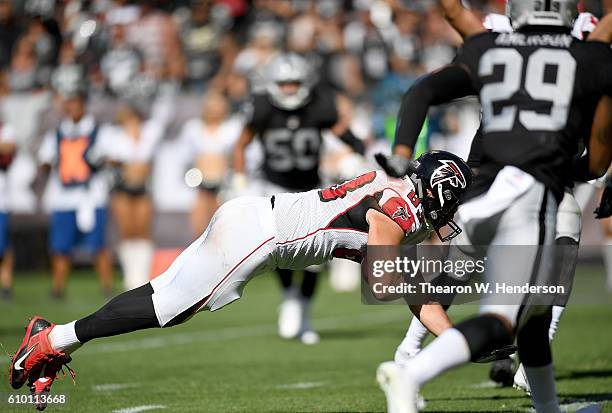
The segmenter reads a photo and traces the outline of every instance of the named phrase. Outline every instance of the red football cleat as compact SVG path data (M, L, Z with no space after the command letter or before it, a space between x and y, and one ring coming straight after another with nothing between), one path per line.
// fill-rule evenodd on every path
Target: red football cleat
M21 345L12 358L9 371L9 382L14 389L20 389L28 379L32 385L41 376L51 378L51 383L63 365L71 361L70 357L64 353L53 350L49 342L48 337L49 333L55 325L40 317L36 316L29 323L26 328L26 333Z
M34 396L34 403L37 410L41 411L45 409L47 405L46 401L47 400L40 396L47 396L50 390L51 385L54 381L52 379L45 377L41 377L35 381L31 388L31 390Z
M65 355L58 355L52 357L50 362L45 365L40 377L34 381L34 376L29 379L30 389L34 397L34 403L37 410L41 411L45 409L47 405L47 397L51 389L52 384L57 377L57 373L61 371L65 374L62 367L65 365L74 381L75 375L74 371L68 366L66 364L71 361L70 357Z

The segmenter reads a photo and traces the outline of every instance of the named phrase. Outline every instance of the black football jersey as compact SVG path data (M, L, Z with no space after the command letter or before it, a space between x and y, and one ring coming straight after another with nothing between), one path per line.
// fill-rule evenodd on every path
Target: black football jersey
M322 144L321 130L330 128L338 122L335 93L330 89L320 87L313 90L310 100L306 105L296 110L290 111L281 109L273 105L265 94L254 95L251 102L252 106L250 115L247 121L247 126L255 132L263 145L265 158L263 168L265 178L272 183L296 191L310 190L319 186L320 180L318 171Z
M568 33L533 31L524 31L512 33L497 33L487 32L468 38L454 62L467 69L475 88L479 93L483 113L481 130L482 138L471 149L481 151L473 156L472 162L479 161L479 181L494 177L500 169L507 165L517 166L532 175L554 192L558 199L563 196L563 188L571 183L571 158L577 152L579 140L586 134L584 127L592 121L594 103L603 95L612 95L612 51L608 45L600 42L586 42L575 39Z

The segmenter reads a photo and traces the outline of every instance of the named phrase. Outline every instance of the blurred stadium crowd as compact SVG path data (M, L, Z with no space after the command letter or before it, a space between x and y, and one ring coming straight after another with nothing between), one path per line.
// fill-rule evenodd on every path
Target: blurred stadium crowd
M57 202L51 179L40 172L40 164L53 164L58 155L48 148L66 113L80 110L73 96L84 96L83 108L106 133L128 133L134 129L146 134L148 143L136 158L123 159L124 147L110 148L117 162L134 165L128 174L147 175L152 204L135 206L119 202L112 215L121 221L122 209L145 208L135 216L149 217L141 223L125 222L113 238L129 238L130 233L153 238L158 247L179 246L189 241L205 227L210 205L202 200L186 172L196 165L204 175L221 173L221 182L229 182L229 162L217 162L219 153L227 159L243 125L242 105L252 91L261 90L264 65L281 50L303 54L316 69L318 81L331 87L344 97L342 110L350 114L353 132L367 143L366 157L391 145L395 128L395 119L403 92L421 75L451 62L461 38L447 25L434 0L178 0L174 1L84 0L0 0L0 81L2 132L5 141L13 140L18 150L10 166L0 173L0 210L12 213L11 235L18 265L33 267L45 260L33 258L46 249L46 235L38 235L48 222L47 214ZM431 114L419 149L442 148L466 157L468 144L479 122L479 108L475 100L464 100ZM327 136L322 175L329 182L352 175L358 169L349 150L332 136ZM469 5L480 13L504 13L504 0L475 0ZM256 178L261 155L256 145L250 145L248 159L249 173ZM585 8L597 15L612 11L612 1L586 1ZM222 135L207 142L197 132L224 127ZM219 202L232 196L230 185L220 185ZM190 210L193 214L190 226L185 217ZM205 169L215 163L215 172ZM9 261L4 259L4 275Z

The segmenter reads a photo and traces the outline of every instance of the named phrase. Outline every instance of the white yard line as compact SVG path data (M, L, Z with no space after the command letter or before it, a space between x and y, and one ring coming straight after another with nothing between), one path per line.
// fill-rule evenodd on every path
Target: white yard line
M493 381L489 380L488 380L486 381L485 381L469 385L470 388L478 389L487 388L494 388L498 387L498 384Z
M276 386L277 389L309 389L323 386L325 382L296 382L298 383L285 384Z
M128 338L110 343L100 342L94 342L85 346L76 353L78 357L90 355L135 351L160 348L176 345L184 345L189 344L268 336L275 336L277 327L273 324L255 325L232 327L182 333L174 333L170 331L159 331L157 336L140 339L132 339ZM406 326L410 318L410 311L402 306L402 311L398 310L392 312L376 313L371 312L315 319L313 323L317 328L326 329L346 328L353 325L358 328L364 326L404 321ZM9 364L10 360L6 358L0 358L0 365Z
M142 406L137 406L124 408L115 410L112 410L112 413L137 413L141 412L155 410L164 409L167 407L163 405L140 405Z
M92 390L102 392L107 392L135 388L140 386L140 383L110 383L108 384L102 384L92 385Z

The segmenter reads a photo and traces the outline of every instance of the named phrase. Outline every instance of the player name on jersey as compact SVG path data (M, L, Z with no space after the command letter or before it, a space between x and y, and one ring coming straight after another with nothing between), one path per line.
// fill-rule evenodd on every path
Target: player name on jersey
M515 33L503 33L499 35L495 41L495 44L499 46L529 46L540 47L544 46L555 47L562 47L569 48L574 38L568 34L526 34L513 32Z

